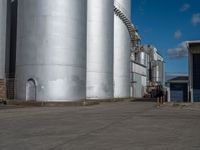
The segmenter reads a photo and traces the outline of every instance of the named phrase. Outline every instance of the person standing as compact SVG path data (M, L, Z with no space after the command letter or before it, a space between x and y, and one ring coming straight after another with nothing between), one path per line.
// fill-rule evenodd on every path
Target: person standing
M157 106L159 106L157 107L162 106L160 105L164 103L164 99L163 98L164 94L163 90L162 85L158 85L157 88L157 97L156 95L157 101Z

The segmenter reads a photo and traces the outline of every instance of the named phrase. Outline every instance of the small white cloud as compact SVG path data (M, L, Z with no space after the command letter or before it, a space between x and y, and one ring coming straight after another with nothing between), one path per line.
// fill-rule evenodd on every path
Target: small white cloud
M196 13L198 14L193 14L192 20L192 24L195 26L199 24L200 24L200 13Z
M183 42L181 43L175 48L168 49L167 53L168 53L169 58L174 59L179 59L185 57L189 56L188 55L188 51L187 47L186 42Z
M182 33L181 30L177 30L174 34L174 38L179 39L182 37Z
M183 4L181 8L180 9L181 12L185 12L185 11L189 10L190 6L191 8L190 4Z

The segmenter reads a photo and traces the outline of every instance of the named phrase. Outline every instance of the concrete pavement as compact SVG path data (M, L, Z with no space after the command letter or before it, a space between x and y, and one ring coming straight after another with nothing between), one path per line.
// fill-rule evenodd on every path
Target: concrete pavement
M81 107L40 107L9 109L0 109L0 149L3 150L200 150L200 110L188 110L170 107L168 106L157 109L154 102L119 102L117 103L107 103L93 106Z

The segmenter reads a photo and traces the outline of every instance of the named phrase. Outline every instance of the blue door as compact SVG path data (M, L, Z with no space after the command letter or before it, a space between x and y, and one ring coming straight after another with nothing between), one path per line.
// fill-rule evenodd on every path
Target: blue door
M188 84L186 83L171 83L170 86L170 93L171 97L170 97L172 102L187 102L188 100Z

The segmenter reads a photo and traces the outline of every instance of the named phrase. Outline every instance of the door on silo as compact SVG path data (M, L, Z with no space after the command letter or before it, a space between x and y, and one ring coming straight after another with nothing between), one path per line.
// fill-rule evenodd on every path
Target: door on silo
M36 101L36 83L34 79L30 79L27 81L26 88L26 101Z

